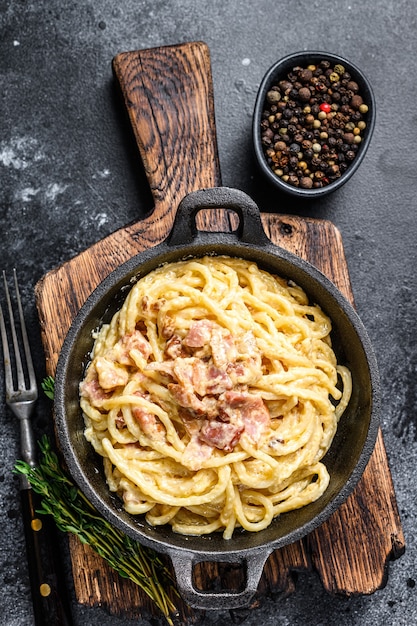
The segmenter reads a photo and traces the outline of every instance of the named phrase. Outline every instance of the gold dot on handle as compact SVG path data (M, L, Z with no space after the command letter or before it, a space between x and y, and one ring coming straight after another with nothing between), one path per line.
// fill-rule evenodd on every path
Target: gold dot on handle
M39 589L40 591L41 596L45 597L49 596L51 592L51 588L49 584L45 583L44 583L42 584L41 584Z
M34 531L40 531L42 527L42 522L40 519L36 518L31 521L31 526Z

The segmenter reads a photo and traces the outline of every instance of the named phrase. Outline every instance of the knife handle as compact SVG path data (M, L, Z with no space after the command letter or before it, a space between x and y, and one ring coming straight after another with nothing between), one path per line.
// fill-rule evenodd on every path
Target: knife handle
M61 569L58 562L59 554L57 543L56 529L51 519L46 515L38 515L35 510L40 509L40 500L36 493L30 488L23 488L20 492L23 523L26 543L27 557L35 622L35 626L48 626L52 624L59 626L72 626L73 622L71 615L68 598L68 592Z

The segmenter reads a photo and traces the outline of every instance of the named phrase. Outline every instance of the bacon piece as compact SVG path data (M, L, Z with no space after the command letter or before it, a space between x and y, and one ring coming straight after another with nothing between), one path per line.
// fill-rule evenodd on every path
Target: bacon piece
M270 417L269 412L261 397L246 392L228 391L221 396L219 404L219 411L221 418L239 426L243 424L244 431L254 444L258 443L269 427L270 421Z
M124 428L126 424L123 416L120 411L115 420L115 424L117 429L120 430Z
M165 355L171 359L175 359L179 357L183 356L183 348L181 338L177 334L173 334L167 342L165 348L165 352L164 350Z
M198 434L204 422L205 417L199 416L191 409L182 407L179 407L178 414L182 421L188 434L192 437Z
M150 310L149 297L146 295L142 297L141 304L142 311L146 313Z
M131 356L131 352L135 350L139 351L142 356L147 360L152 352L151 346L140 330L136 329L135 331L122 337L108 354L108 358L114 360L123 365L130 366L134 365L134 361Z
M127 384L129 377L128 371L112 360L99 356L95 358L94 363L98 378L99 385L105 390L108 391Z
M88 399L93 406L100 407L104 400L108 399L111 395L110 393L105 391L99 384L97 372L94 363L91 363L87 371L85 379L79 385L80 396Z
M226 331L219 326L218 326L213 329L210 340L211 353L214 364L219 368L226 368L229 363L235 361L237 357L237 353L233 337Z
M175 383L168 384L168 388L174 400L182 409L186 409L189 415L193 415L197 418L206 417L206 418L215 417L217 413L217 399L213 396L207 396L200 398L196 395L190 387L187 388Z
M175 359L173 366L173 375L179 384L186 388L188 388L194 392L193 383L193 367L195 360L194 356L187 358L179 358Z
M209 320L198 320L192 324L188 332L183 341L185 347L197 349L205 349L194 353L199 357L206 356L211 356L215 366L219 368L225 368L229 362L234 361L237 356L236 349L233 338L230 333L219 325Z
M161 439L165 433L165 429L161 422L157 419L155 415L144 408L140 406L136 406L132 408L132 414L133 416L139 424L143 433L151 438L156 438Z
M121 340L122 347L124 348L124 353L129 362L128 365L133 363L130 353L134 350L138 350L147 361L152 353L151 345L149 342L143 335L140 330L136 330L129 335L125 335Z
M222 370L209 363L207 363L197 358L193 363L192 382L196 393L201 396L209 395L218 395L229 389L232 389L233 384L228 374Z
M211 336L212 330L214 325L212 321L206 320L198 320L192 324L190 328L183 341L184 345L191 348L199 348L203 347L209 343Z
M230 423L225 423L218 421L205 421L201 429L199 437L202 441L220 449L227 451L232 451L236 444L237 444L244 429L244 426L240 426Z
M143 335L141 331L137 329L129 335L125 335L122 339L122 344L125 348L128 353L133 350L138 350L144 357L147 360L152 352L151 346L149 342Z
M181 407L188 408L192 409L198 415L204 415L206 412L206 408L202 400L197 397L193 390L191 386L184 386L176 383L168 384L168 388L174 399Z
M200 441L198 435L194 435L186 446L181 459L182 464L192 471L198 471L202 466L204 462L210 458L213 452L213 446Z
M168 339L174 334L175 328L175 321L173 317L167 314L163 320L161 327L161 334L164 339Z

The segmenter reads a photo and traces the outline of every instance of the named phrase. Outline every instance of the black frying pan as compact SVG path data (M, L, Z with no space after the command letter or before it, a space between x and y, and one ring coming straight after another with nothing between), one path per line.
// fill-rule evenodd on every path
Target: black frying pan
M55 407L57 431L64 456L72 475L91 502L114 525L139 542L171 557L179 589L186 602L195 607L209 609L228 609L248 605L257 588L266 559L273 550L296 541L323 523L340 505L354 489L372 453L378 429L379 385L376 361L366 331L352 306L329 280L313 266L271 242L264 232L258 207L247 195L236 189L217 187L194 192L186 196L179 205L171 232L165 241L139 254L116 269L93 292L75 318L64 343L57 367L55 387ZM83 435L84 425L79 405L78 387L93 344L92 331L109 320L121 305L134 281L162 264L208 254L234 256L254 261L265 270L293 280L305 290L312 302L318 304L330 317L333 323L332 342L339 361L350 368L353 378L353 393L348 407L340 422L334 441L325 459L331 477L328 489L319 500L298 510L281 515L266 529L257 533L238 532L228 541L215 533L206 537L186 537L173 533L170 527L153 528L140 517L135 517L125 512L119 499L110 493L105 482L101 461ZM240 562L246 567L246 582L243 591L204 592L196 589L192 583L193 565L201 561ZM214 210L220 207L229 209L237 214L239 222L237 230L230 233L200 231L196 225L196 215L202 209Z

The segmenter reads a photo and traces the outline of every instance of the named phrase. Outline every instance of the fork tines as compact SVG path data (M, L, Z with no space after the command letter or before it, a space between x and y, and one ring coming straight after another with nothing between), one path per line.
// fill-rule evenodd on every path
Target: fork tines
M3 348L5 375L6 397L6 402L15 401L19 398L23 402L25 394L30 394L30 400L36 399L37 395L37 385L24 317L17 279L16 268L13 273L15 292L15 299L17 307L18 319L18 327L15 322L15 317L5 271L3 271L4 289L7 306L8 316L8 328L6 328L6 322L5 315L0 305L0 329ZM11 336L12 344L9 343L7 330ZM20 351L19 338L23 348L23 353ZM13 346L13 352L11 356L11 346Z

